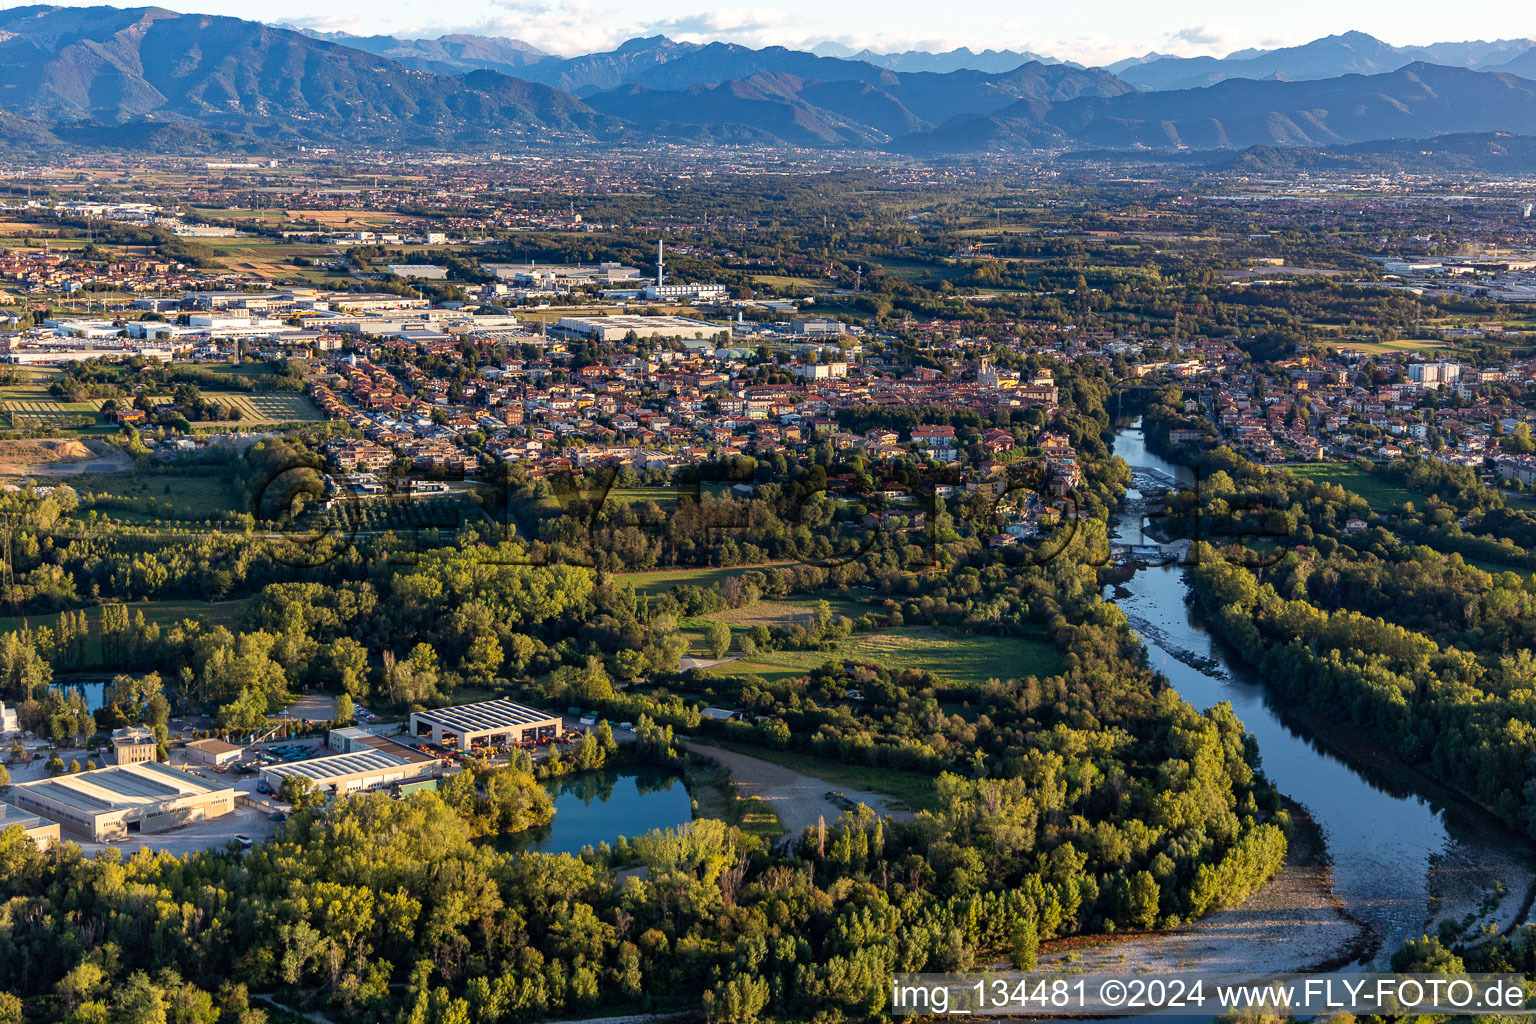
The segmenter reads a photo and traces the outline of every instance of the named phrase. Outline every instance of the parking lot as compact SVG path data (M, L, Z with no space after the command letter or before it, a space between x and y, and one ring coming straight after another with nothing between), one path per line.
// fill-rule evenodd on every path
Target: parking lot
M243 806L237 803L234 813L215 819L184 826L161 833L143 834L135 832L119 842L97 843L65 830L62 838L78 844L89 857L110 848L130 857L140 849L163 851L178 855L210 848L222 849L237 835L246 835L256 843L272 837L280 826L270 819L270 811ZM220 773L204 766L192 767L192 774L234 788L240 795L265 803L265 799L256 792L257 775L228 771ZM37 757L30 761L7 765L14 784L47 779L46 757ZM65 764L77 759L83 766L88 759L111 761L109 752L79 750L58 750ZM187 768L185 749L174 748L170 764L178 768ZM319 748L321 744L310 741L307 746Z
M223 849L237 835L246 835L256 843L274 837L279 826L269 818L269 813L238 805L234 812L215 819L185 826L162 833L145 835L131 832L128 838L120 842L96 843L64 832L64 838L76 842L89 857L106 850L120 850L126 858L143 849L167 852L177 856L207 849Z

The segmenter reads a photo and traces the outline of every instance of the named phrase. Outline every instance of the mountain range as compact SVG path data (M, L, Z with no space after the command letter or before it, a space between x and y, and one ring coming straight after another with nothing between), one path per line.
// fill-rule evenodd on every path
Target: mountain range
M14 146L264 151L301 144L510 150L552 144L644 145L660 142L878 150L925 157L1025 150L1245 150L1258 146L1332 150L1385 139L1421 140L1454 133L1536 133L1536 50L1528 39L1397 48L1357 32L1278 50L1238 52L1220 60L1155 55L1098 69L1045 59L1024 51L856 53L676 41L660 36L631 40L616 49L572 57L557 57L513 39L463 35L424 39L310 33L238 19L141 8L31 6L0 11L0 138ZM1498 141L1483 156L1512 163L1527 149Z
M1204 88L1158 92L1128 92L1114 97L1090 96L1046 106L1025 101L982 116L953 119L933 132L898 140L892 148L915 155L935 155L1020 148L1229 149L1258 145L1319 147L1383 139L1423 139L1446 133L1495 132L1536 133L1536 81L1505 73L1475 71L1420 62L1382 75L1349 75L1318 81L1291 82L1232 79Z
M1319 39L1302 45L1263 51L1254 50L1238 51L1224 58L1202 57L1189 58L1154 54L1109 65L1107 69L1143 90L1176 90L1209 86L1231 79L1299 81L1325 79L1353 73L1371 75L1387 73L1419 62L1472 69L1497 69L1531 50L1536 43L1528 39L1442 43L1413 47L1395 47L1363 32L1349 32Z

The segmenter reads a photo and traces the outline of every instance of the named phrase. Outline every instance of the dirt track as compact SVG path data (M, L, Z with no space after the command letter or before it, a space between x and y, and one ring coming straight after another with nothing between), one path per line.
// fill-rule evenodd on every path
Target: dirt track
M823 818L830 824L836 821L843 811L825 795L830 791L840 792L849 800L866 804L878 812L909 821L913 813L899 807L896 801L882 795L856 790L821 779L802 774L784 766L715 746L690 742L686 745L690 751L713 759L728 767L741 797L759 797L769 805L787 831L786 840L797 838L807 828L813 827Z

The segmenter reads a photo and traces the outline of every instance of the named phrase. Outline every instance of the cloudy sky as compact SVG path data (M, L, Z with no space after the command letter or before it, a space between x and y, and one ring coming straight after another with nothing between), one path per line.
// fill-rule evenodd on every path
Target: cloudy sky
M1288 45L1356 28L1397 44L1419 44L1451 39L1536 37L1536 3L1495 0L1453 8L1423 0L1295 0L1282 4L1234 4L1227 0L1081 0L1075 4L1032 0L964 0L954 3L866 0L783 0L759 6L717 6L692 0L447 0L424 5L417 0L269 0L258 6L239 0L159 0L172 9L224 14L327 30L405 36L466 32L515 37L562 56L607 49L628 38L660 33L688 41L727 40L758 46L775 44L807 48L824 41L879 50L972 48L1025 49L1096 65L1151 51L1219 56L1240 48ZM128 7L128 0L107 0Z

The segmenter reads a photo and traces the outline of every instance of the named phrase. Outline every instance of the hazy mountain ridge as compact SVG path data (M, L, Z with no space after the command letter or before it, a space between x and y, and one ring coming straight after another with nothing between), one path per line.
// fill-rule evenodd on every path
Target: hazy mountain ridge
M962 70L971 70L989 73L1003 73L1028 63L1056 64L1063 63L1078 67L1082 65L1043 54L1025 51L987 49L980 51L973 51L965 46L938 53L919 50L881 53L867 49L846 54L849 59L858 60L898 72L924 72L945 73Z
M435 39L401 39L390 36L356 36L338 32L324 33L300 29L306 35L388 58L412 69L442 74L456 74L474 70L494 70L515 76L531 65L560 59L519 40L506 38L459 34L444 35Z
M681 43L662 36L631 40L615 50L562 60L515 40L461 35L403 41L384 36L329 38L232 18L181 14L159 8L64 8L34 6L0 11L0 138L23 148L55 146L250 150L308 143L454 148L660 140L883 150L926 156L1024 150L1240 150L1262 146L1335 150L1368 141L1473 133L1536 133L1536 50L1526 49L1499 65L1531 76L1417 62L1390 72L1297 81L1230 78L1213 85L1176 90L1142 91L1106 70L1033 60L999 73L971 69L900 71L865 60L772 47ZM1403 52L1360 33L1317 41L1310 58L1369 63ZM1434 44L1447 59L1495 62L1525 42ZM1453 154L1459 159L1517 160L1521 145L1494 142L1494 152ZM1232 55L1237 62L1293 60L1302 48ZM1125 78L1167 60L1121 65Z
M1493 69L1529 51L1535 43L1530 40L1477 41L1402 47L1392 45L1363 32L1345 32L1296 46L1264 51L1240 51L1223 58L1165 56L1113 64L1110 69L1138 88L1160 91L1205 87L1232 79L1305 81L1333 78L1348 74L1385 74L1419 62L1474 69Z
M1034 63L997 76L968 70L946 74L881 72L876 83L855 78L838 81L814 80L781 73L761 73L740 81L696 85L684 90L657 90L639 84L587 97L592 108L647 128L666 122L675 132L680 125L695 124L710 132L734 125L755 127L794 145L840 142L884 143L903 133L925 132L959 112L985 114L1026 101L1057 103L1085 95L1112 96L1130 93L1130 87L1106 72Z
M1240 149L1256 145L1327 147L1373 140L1427 138L1445 133L1496 132L1536 133L1536 82L1512 75L1417 63L1386 75L1353 75L1313 82L1266 82L1232 79L1207 88L1160 92L1130 92L1114 97L1086 97L1055 104L1021 103L981 118L961 119L946 125L943 132L897 139L892 148L915 155L1007 149L1010 138L1030 137L1039 145L1063 148L1147 148Z
M1260 175L1287 174L1310 170L1396 170L1423 173L1454 171L1504 174L1526 172L1536 165L1536 136L1502 132L1449 134L1429 140L1409 139L1378 140L1329 149L1287 148L1259 145L1214 162L1212 166L1227 170L1245 171Z
M486 70L452 77L413 70L385 58L292 31L232 18L177 14L157 8L130 9L26 7L0 12L0 106L49 127L98 125L107 128L140 119L192 121L207 129L249 134L279 142L288 139L378 141L399 137L421 143L489 141L511 129L610 135L623 127L560 91Z

